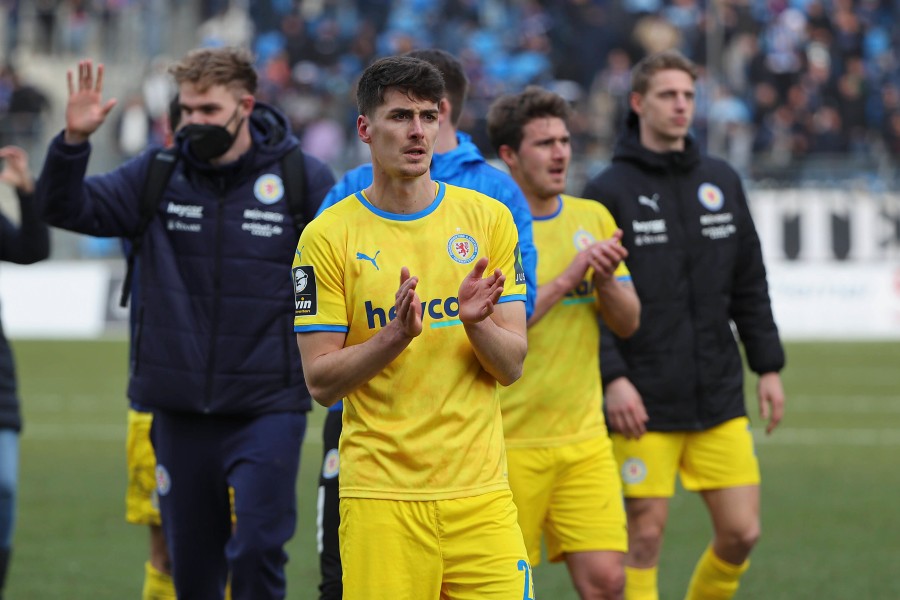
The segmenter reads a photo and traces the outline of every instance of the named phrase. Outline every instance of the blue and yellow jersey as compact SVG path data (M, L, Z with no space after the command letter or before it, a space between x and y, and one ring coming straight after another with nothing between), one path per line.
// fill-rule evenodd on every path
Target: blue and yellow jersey
M507 446L545 446L575 443L606 433L602 409L602 391L599 369L599 352L598 301L592 282L593 271L589 269L581 283L548 311L540 321L528 330L528 350L522 377L510 387L500 389ZM538 287L555 278L569 266L578 252L594 242L610 238L617 226L607 209L597 202L561 195L558 209L553 215L533 218L534 238L539 257L537 275ZM618 279L631 280L626 265L621 262L615 274Z
M507 207L473 190L438 183L435 201L423 211L405 216L378 210L359 192L328 208L306 227L298 244L293 266L296 305L294 325L297 333L321 331L346 332L345 347L365 342L395 316L394 304L403 265L419 278L417 293L422 303L423 332L384 370L345 398L341 442L340 496L410 500L444 499L471 496L507 488L505 452L497 382L479 364L459 318L458 287L482 256L490 259L486 274L499 267L507 278L500 302L525 301L524 275L518 256L516 228Z

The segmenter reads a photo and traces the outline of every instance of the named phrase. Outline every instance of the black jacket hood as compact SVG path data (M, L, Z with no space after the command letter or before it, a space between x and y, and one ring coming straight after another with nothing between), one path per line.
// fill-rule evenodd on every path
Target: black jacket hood
M685 138L685 150L662 153L658 153L650 150L641 144L640 133L639 116L631 109L625 120L625 130L616 142L613 158L613 162L629 162L637 164L641 168L659 172L674 171L680 172L694 167L700 163L700 151L695 139L690 134Z

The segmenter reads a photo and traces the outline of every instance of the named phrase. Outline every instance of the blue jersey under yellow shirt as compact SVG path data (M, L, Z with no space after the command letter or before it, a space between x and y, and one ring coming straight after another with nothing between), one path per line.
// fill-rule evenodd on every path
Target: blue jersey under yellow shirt
M403 265L419 278L417 293L422 303L423 332L380 373L346 397L340 446L341 463L340 496L405 500L435 500L467 497L508 488L505 453L497 381L481 367L458 317L458 287L482 256L490 259L486 274L499 267L507 277L500 302L525 301L524 275L519 258L516 229L507 207L477 192L437 182L435 200L423 211L407 215L384 212L368 202L363 193L354 194L329 208L307 226L298 243L292 270L295 289L295 332L324 331L346 332L345 347L365 342L393 318L395 298Z
M521 379L501 392L507 446L536 447L577 443L606 433L602 410L602 390L599 369L599 336L597 299L592 282L593 272L590 268L577 288L554 305L539 322L528 330L529 346ZM534 244L539 252L537 279L539 287L555 278L569 266L577 253L593 242L608 239L618 227L605 206L594 201L561 194L557 211L547 217L533 217ZM630 274L624 262L617 267L615 278L630 281Z

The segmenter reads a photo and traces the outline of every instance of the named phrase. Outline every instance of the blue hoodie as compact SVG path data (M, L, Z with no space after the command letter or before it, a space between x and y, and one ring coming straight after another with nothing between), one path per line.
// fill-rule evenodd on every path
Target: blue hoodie
M537 254L533 241L531 213L524 195L512 177L488 164L468 134L457 131L458 147L446 153L433 155L430 171L431 179L478 191L503 203L510 211L518 231L519 244L526 281L526 316L531 317L537 293L536 276ZM328 193L322 203L318 213L360 190L367 188L373 182L373 169L371 164L365 164L347 172ZM330 410L340 410L343 404L337 403Z
M134 331L128 398L141 407L191 413L250 415L311 409L292 326L293 296L289 272L298 237L285 200L280 159L298 143L280 111L258 102L250 119L252 148L235 162L218 167L196 160L182 141L181 157L146 232L139 257L140 303ZM56 226L94 236L132 238L138 227L141 191L152 156L148 151L106 174L85 177L91 145L66 145L60 135L52 141L35 194L48 222ZM334 181L328 166L306 155L308 213L312 214Z

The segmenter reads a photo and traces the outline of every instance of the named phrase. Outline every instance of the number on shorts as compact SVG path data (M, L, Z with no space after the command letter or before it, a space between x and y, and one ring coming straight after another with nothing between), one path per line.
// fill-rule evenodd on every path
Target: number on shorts
M529 563L525 560L519 560L517 564L518 570L525 571L525 579L523 596L523 600L534 600L534 598L531 594L531 588L530 573L531 571Z

